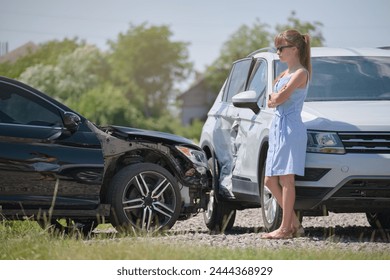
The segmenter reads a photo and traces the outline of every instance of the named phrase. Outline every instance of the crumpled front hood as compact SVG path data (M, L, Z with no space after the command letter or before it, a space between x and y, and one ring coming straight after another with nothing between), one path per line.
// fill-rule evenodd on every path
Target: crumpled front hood
M148 130L139 129L127 127L117 126L110 126L114 131L113 136L128 138L132 140L149 140L155 142L161 142L175 144L179 144L196 145L192 141L184 137L176 135L163 132Z
M390 101L329 101L325 102L305 102L302 113L302 118L305 123L307 128L311 129L333 131L390 131Z

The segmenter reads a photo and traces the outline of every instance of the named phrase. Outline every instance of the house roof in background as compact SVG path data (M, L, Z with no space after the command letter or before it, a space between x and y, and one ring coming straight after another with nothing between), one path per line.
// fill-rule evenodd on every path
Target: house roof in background
M13 50L2 56L0 56L0 63L6 62L10 62L12 63L16 61L17 59L26 55L29 53L36 51L39 47L39 46L32 42L29 42Z

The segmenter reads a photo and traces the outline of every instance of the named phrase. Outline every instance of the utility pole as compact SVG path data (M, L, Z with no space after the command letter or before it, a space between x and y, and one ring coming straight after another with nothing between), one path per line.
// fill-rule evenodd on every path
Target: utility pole
M0 42L0 56L2 56L8 53L8 42Z

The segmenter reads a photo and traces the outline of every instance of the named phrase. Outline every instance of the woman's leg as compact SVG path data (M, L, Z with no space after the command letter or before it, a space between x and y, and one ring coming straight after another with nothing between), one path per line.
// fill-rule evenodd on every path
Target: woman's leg
M271 192L276 199L279 205L281 206L282 200L282 189L279 183L279 177L277 176L266 176L265 175L264 184Z
M294 205L295 203L295 176L291 174L292 178L291 177L286 180L281 177L275 176L266 176L265 179L264 183L275 197L280 207L283 209L283 195L282 186L281 186L283 183L279 181L287 181L287 186L288 184L288 180L289 180L291 186L291 183L294 187ZM292 211L291 223L291 227L294 231L301 227L301 225L297 216L296 215L295 211Z
M290 214L288 213L291 213L290 220L290 227L293 233L298 235L298 236L303 234L303 229L301 224L297 216L296 215L294 208L296 198L295 179L295 175L293 174L288 174L290 175L280 176L280 184L282 185L283 193L283 200L284 198L286 200L284 205L282 208L286 207L286 218L288 218ZM281 227L286 226L287 228L288 224L288 221L283 225L281 225Z
M294 222L293 218L296 218L294 209L295 199L296 194L295 191L295 178L294 174L288 174L290 175L286 175L280 176L280 184L282 187L282 204L283 214L282 223L280 227L282 229L289 231L291 231L291 228L295 221Z
M277 177L265 177L265 184L270 190L277 200L279 204L283 210L282 223L280 227L276 230L268 234L264 235L264 238L274 238L274 239L291 237L295 230L299 228L300 224L294 210L295 198L295 174L290 174Z

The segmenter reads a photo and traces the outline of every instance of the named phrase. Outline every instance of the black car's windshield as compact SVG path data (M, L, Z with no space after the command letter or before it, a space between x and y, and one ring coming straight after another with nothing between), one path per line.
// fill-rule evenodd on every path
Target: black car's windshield
M390 57L358 57L347 56L343 57L312 57L312 66L313 72L306 101L342 101L365 100L390 100ZM279 67L279 71L283 71L279 61Z

